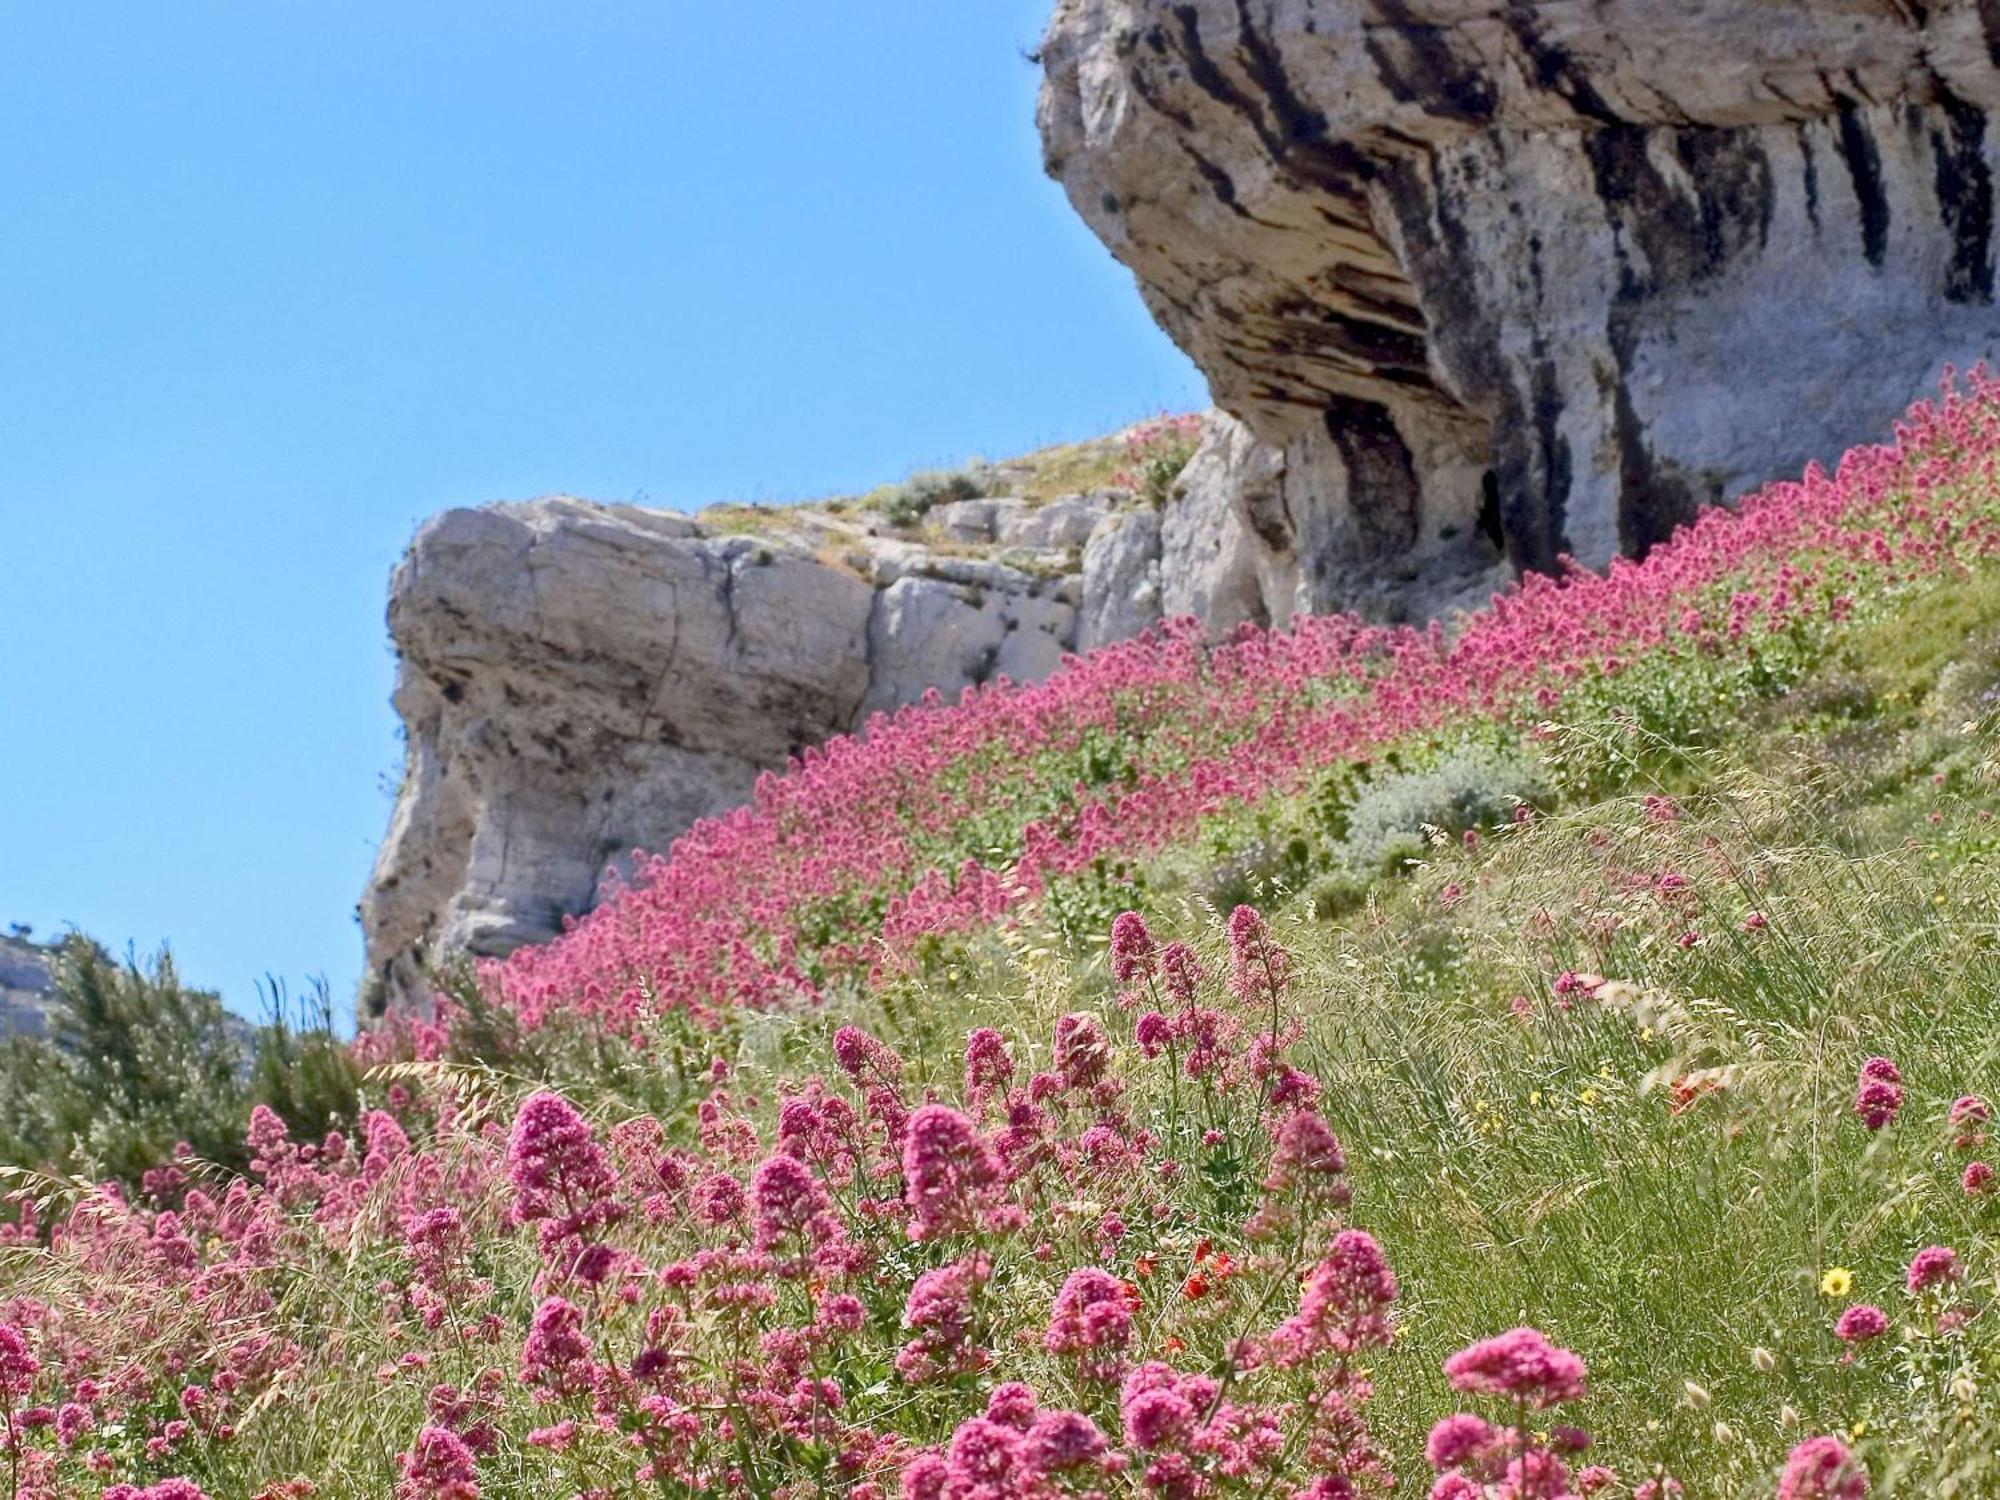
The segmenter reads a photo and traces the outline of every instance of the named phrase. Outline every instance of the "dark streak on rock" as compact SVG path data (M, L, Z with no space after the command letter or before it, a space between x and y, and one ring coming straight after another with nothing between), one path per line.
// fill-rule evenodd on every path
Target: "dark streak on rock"
M1977 9L1988 51L1989 59L1995 67L2000 67L2000 0L1977 0Z
M1819 210L1819 189L1816 153L1812 142L1810 125L1802 121L1797 129L1803 164L1803 183L1806 209L1809 221L1816 233L1821 229Z
M1759 249L1767 245L1774 204L1773 177L1756 132L1696 127L1674 132L1675 153L1695 183L1701 234L1701 273L1713 273L1747 246L1753 225Z
M1494 486L1498 499L1499 521L1509 560L1519 571L1552 572L1567 547L1563 532L1568 498L1573 480L1573 463L1569 443L1560 430L1562 400L1554 366L1539 343L1534 349L1535 363L1525 392L1512 382L1505 387L1494 429Z
M1562 97L1580 117L1606 124L1619 124L1620 118L1565 50L1545 39L1537 22L1533 0L1507 0L1504 20L1533 68L1535 84Z
M1492 83L1477 67L1464 64L1451 49L1448 28L1416 20L1405 0L1374 0L1374 7L1388 27L1368 27L1364 42L1383 82L1399 102L1412 104L1435 117L1475 124L1487 123L1493 118L1498 95Z
M1633 342L1628 322L1614 311L1610 327L1610 339L1619 374L1612 393L1614 434L1619 460L1617 531L1621 552L1639 558L1695 516L1698 502L1689 484L1670 466L1657 461L1648 444L1646 432L1630 396L1630 364Z
M1239 203L1233 179L1228 172L1192 146L1185 136L1175 136L1175 141L1194 164L1216 199L1240 218L1255 221L1255 217Z
M1852 99L1843 97L1838 104L1839 146L1850 175L1860 210L1864 255L1871 265L1880 269L1886 256L1890 210L1882 176L1879 150L1866 122Z
M1938 101L1946 116L1946 129L1931 131L1936 187L1942 219L1952 238L1952 256L1945 275L1944 297L1954 303L1988 305L1994 300L1994 270L1992 255L1994 204L1992 174L1985 155L1987 119L1983 111L1943 89Z
M1408 550L1418 538L1421 491L1413 455L1397 429L1390 409L1381 403L1342 395L1328 404L1323 421L1348 470L1350 507L1366 549L1377 556Z

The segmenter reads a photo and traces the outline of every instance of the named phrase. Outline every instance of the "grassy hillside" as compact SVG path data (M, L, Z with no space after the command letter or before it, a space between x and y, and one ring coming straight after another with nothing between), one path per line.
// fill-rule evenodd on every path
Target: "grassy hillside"
M1987 1103L1999 1086L2000 388L1979 378L1911 414L1897 441L1711 516L1636 566L1530 584L1455 631L1416 635L1327 620L1209 650L1184 629L1098 655L1043 685L906 711L764 783L753 806L694 831L564 939L453 983L437 1017L362 1040L367 1110L352 1131L305 1143L260 1109L244 1177L183 1156L126 1198L79 1182L23 1177L22 1224L0 1238L0 1495L455 1497L683 1495L1338 1497L1397 1492L1443 1496L1980 1496L2000 1493L2000 1251Z

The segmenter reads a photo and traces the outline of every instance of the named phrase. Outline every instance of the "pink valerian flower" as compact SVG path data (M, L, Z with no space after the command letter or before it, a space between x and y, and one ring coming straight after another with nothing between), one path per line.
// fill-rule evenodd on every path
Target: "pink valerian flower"
M1238 905L1232 911L1226 926L1231 953L1230 989L1241 1003L1252 1008L1275 1006L1289 984L1289 955L1271 938L1267 924L1255 909L1247 905Z
M32 1353L22 1330L13 1324L0 1322L0 1402L13 1403L24 1401L32 1387L34 1377L41 1367L40 1359Z
M101 1500L209 1500L208 1496L193 1482L184 1478L172 1478L159 1481L142 1489L130 1484L116 1484L103 1491Z
M1184 1446L1195 1436L1197 1425L1218 1394L1218 1381L1205 1375L1185 1374L1160 1361L1150 1361L1129 1371L1120 1386L1120 1417L1126 1445L1148 1454L1164 1448Z
M970 1118L943 1104L925 1104L911 1114L905 1134L902 1158L905 1199L911 1214L906 1233L916 1242L976 1230L1003 1175L997 1155Z
M899 1373L911 1383L969 1372L984 1367L988 1354L972 1342L976 1297L991 1275L991 1260L983 1252L922 1273L911 1287L904 1313L903 1325L915 1335L900 1351L894 1363Z
M1157 1011L1148 1011L1139 1016L1134 1026L1134 1041L1144 1056L1150 1059L1156 1057L1173 1043L1173 1027L1166 1017Z
M1265 1190L1344 1204L1349 1196L1342 1180L1347 1164L1344 1152L1336 1135L1316 1111L1300 1109L1293 1111L1278 1128L1269 1170L1263 1184Z
M1205 974L1197 954L1184 942L1171 942L1163 949L1160 956L1160 969L1163 984L1169 996L1183 1008L1192 1006Z
M562 1297L548 1297L537 1307L521 1355L521 1378L523 1383L551 1395L565 1395L588 1389L592 1378L592 1347L582 1331L582 1311Z
M976 1109L986 1100L995 1096L1004 1096L1013 1080L1015 1065L1005 1040L997 1030L981 1027L969 1032L964 1051L964 1085L967 1102Z
M1278 1125L1273 1153L1262 1186L1266 1192L1257 1211L1244 1225L1244 1232L1254 1240L1266 1241L1299 1225L1302 1214L1308 1222L1348 1204L1352 1193L1344 1179L1346 1158L1338 1140L1323 1118L1311 1108L1296 1108Z
M1961 1178L1962 1189L1968 1195L1982 1195L1992 1191L1995 1175L1994 1169L1988 1162L1976 1160L1967 1164Z
M1454 1389L1505 1398L1541 1409L1583 1397L1587 1372L1584 1361L1569 1351L1554 1345L1536 1328L1524 1326L1469 1346L1445 1360L1444 1370Z
M1032 1423L1037 1405L1033 1390L1022 1381L1008 1381L996 1386L989 1396L985 1415L990 1419L1025 1433Z
M690 1205L698 1222L712 1226L722 1226L740 1221L748 1208L748 1197L741 1181L728 1172L717 1170L702 1178L693 1188L690 1197Z
M1970 1151L1986 1144L1987 1138L1983 1128L1991 1119L1991 1108L1984 1099L1975 1095L1964 1095L1955 1100L1948 1113L1948 1124L1957 1133L1953 1142L1955 1149Z
M1046 1351L1071 1358L1084 1379L1116 1380L1132 1335L1133 1295L1126 1283L1097 1267L1082 1267L1070 1272L1053 1302L1043 1342Z
M1792 1449L1782 1472L1776 1492L1777 1500L1862 1500L1871 1487L1866 1472L1840 1440L1830 1435L1810 1438Z
M567 1240L617 1221L624 1212L616 1197L618 1182L611 1160L575 1107L560 1095L543 1090L525 1101L514 1120L507 1151L508 1174L515 1193L510 1216L518 1223L538 1222L544 1254L552 1253Z
M1864 1073L1858 1084L1854 1104L1854 1111L1870 1131L1879 1130L1894 1121L1904 1102L1904 1092L1900 1084L1878 1077L1871 1077Z
M410 1154L411 1144L408 1135L393 1115L381 1110L367 1111L362 1120L362 1136L365 1144L362 1176L364 1181L374 1184L383 1180L396 1165Z
M1906 1275L1906 1289L1913 1295L1948 1285L1962 1279L1965 1273L1954 1250L1941 1245L1932 1245L1918 1252L1909 1264Z
M1869 1304L1856 1304L1845 1309L1837 1320L1834 1332L1839 1339L1852 1344L1860 1344L1878 1337L1887 1331L1889 1324L1887 1316L1879 1308Z
M1156 968L1156 957L1154 943L1143 917L1137 912L1127 910L1113 919L1110 936L1110 954L1113 977L1121 985L1147 981L1153 978Z
M1327 1255L1306 1275L1297 1312L1275 1328L1266 1341L1267 1358L1282 1369L1305 1364L1330 1351L1343 1357L1367 1348L1386 1346L1392 1338L1388 1312L1398 1295L1398 1283L1377 1242L1363 1230L1349 1229L1337 1234Z
M843 1025L835 1033L831 1046L837 1063L860 1089L879 1084L894 1088L901 1084L902 1062L898 1054L871 1034L854 1025Z
M1103 1025L1096 1017L1085 1013L1071 1013L1058 1018L1054 1034L1054 1068L1067 1087L1080 1090L1092 1087L1102 1079L1111 1055L1111 1046Z
M432 1426L421 1431L412 1450L398 1456L402 1478L396 1490L397 1500L479 1500L474 1457L461 1438L447 1428Z
M1894 1120L1902 1107L1905 1098L1900 1072L1892 1061L1884 1057L1876 1056L1868 1059L1860 1069L1854 1105L1854 1110L1869 1130L1879 1130Z
M1426 1456L1433 1468L1441 1472L1466 1468L1482 1462L1501 1439L1501 1434L1486 1420L1474 1414L1460 1412L1441 1419L1432 1427L1426 1443Z
M766 1254L788 1249L803 1253L844 1239L844 1230L823 1184L805 1164L790 1156L781 1154L768 1157L753 1173L750 1192L754 1213L754 1236L756 1248Z

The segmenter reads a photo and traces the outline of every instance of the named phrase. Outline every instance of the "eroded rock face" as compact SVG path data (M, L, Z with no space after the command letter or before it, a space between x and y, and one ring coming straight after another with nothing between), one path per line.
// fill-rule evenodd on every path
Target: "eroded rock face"
M596 904L604 875L638 848L663 849L695 820L745 802L757 775L812 745L936 688L948 696L1000 674L1024 681L1046 676L1075 645L1081 596L1077 515L1103 520L1110 502L1078 497L1034 508L998 499L976 521L990 537L1018 529L1033 569L933 550L823 511L797 510L771 536L713 535L680 515L559 498L443 513L422 528L392 580L389 624L401 661L395 701L407 736L405 779L360 912L368 950L363 1016L427 1000L426 963L453 951L496 956L559 931L562 918Z
M1160 566L1168 610L1207 600L1215 618L1354 606L1382 616L1423 616L1488 591L1497 561L1545 569L1564 551L1592 564L1645 549L1695 510L1879 435L1947 362L1969 363L1995 348L1992 109L2000 97L2000 6L1985 0L1686 0L1059 0L1042 52L1046 78L1040 113L1048 167L1244 430L1217 428L1185 481L1193 503L1180 536L1169 516Z

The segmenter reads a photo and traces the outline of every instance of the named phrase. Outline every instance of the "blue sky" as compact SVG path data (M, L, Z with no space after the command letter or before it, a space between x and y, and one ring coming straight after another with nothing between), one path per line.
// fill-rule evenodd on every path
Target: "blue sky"
M418 520L441 507L557 491L664 505L802 498L898 478L914 466L1020 450L1205 400L1200 378L1151 324L1129 282L1040 172L1030 63L1048 0L768 0L755 8L662 0L106 4L69 0L0 10L0 625L0 914L51 933L71 922L117 946L172 941L185 973L250 1011L258 976L326 977L345 1000L360 968L353 909L387 818L399 758L383 612L386 576Z

